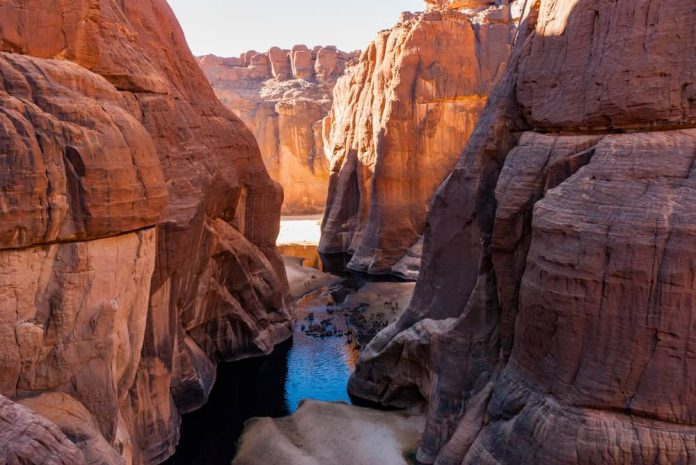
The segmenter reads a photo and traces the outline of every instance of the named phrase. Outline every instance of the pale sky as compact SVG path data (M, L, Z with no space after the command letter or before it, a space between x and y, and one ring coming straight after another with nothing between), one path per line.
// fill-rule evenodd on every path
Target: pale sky
M186 34L189 45L196 56L211 53L222 56L236 56L247 50L267 51L272 45L287 49L296 44L304 44L310 47L317 45L336 45L340 50L349 51L364 48L376 35L379 30L389 28L396 23L402 11L420 11L424 9L424 0L169 0Z

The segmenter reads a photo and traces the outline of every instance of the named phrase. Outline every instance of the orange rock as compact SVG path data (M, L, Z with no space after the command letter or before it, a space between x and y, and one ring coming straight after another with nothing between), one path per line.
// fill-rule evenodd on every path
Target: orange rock
M0 118L0 136L4 142L3 157L4 165L12 168L2 173L0 197L0 249L27 247L35 244L103 237L153 226L159 222L168 199L161 165L151 136L135 117L128 112L129 101L103 78L69 62L37 59L23 55L3 54L0 58L0 101L5 111Z
M178 440L179 411L189 411L204 403L214 380L214 363L267 353L290 335L285 273L275 247L283 191L268 175L251 131L219 103L192 55L166 1L58 0L48 8L43 0L0 1L0 151L5 169L0 175L0 301L0 393L14 399L40 396L48 401L35 408L66 431L75 431L70 418L61 416L54 393L65 395L66 408L91 426L76 434L91 445L78 444L90 463L109 463L110 457L97 457L107 443L127 464L156 464L170 456ZM267 57L251 54L248 59L255 71L269 74Z
M324 146L331 163L331 182L320 251L327 254L352 253L349 268L374 274L397 274L413 280L418 276L421 240L429 203L437 187L454 167L485 105L489 91L503 73L508 57L515 27L508 15L506 21L491 21L485 12L431 11L414 15L405 15L397 26L381 33L362 55L358 66L341 78L336 86L333 109L325 124L327 135Z
M290 52L290 58L293 74L297 79L311 80L314 76L314 62L315 58L310 50L304 45L295 45Z
M81 403L64 393L47 393L39 396L20 400L19 404L44 417L60 428L61 432L73 441L81 451L86 463L101 463L111 465L118 465L124 462L116 449L129 448L129 443L124 443L121 437L117 438L116 448L109 444L99 432L99 426L90 413Z
M339 51L334 47L317 47L316 53L303 46L297 46L290 51L274 47L268 51L270 72L273 76L256 72L252 66L227 65L225 59L209 56L199 58L199 62L221 101L250 127L258 140L264 160L272 178L280 183L284 189L283 214L294 215L323 213L326 201L328 178L328 162L324 156L321 121L330 111L333 85L353 56ZM310 62L304 62L298 75L295 57L302 53L303 60L310 56Z

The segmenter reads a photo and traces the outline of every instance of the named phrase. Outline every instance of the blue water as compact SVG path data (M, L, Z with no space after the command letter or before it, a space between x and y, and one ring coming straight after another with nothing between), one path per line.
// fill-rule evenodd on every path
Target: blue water
M316 339L300 333L294 336L293 346L288 356L288 370L285 395L287 408L292 413L296 411L301 401L305 399L311 399L325 401L342 401L350 403L350 399L347 391L347 384L351 373L346 346L344 338L335 337L322 339Z
M293 344L288 355L287 374L285 389L286 406L291 413L295 412L302 400L307 399L326 401L342 401L350 404L350 398L347 389L348 380L354 368L358 353L353 344L348 344L345 336L318 338L305 335L302 331L302 325L308 325L306 319L310 312L314 314L315 321L330 318L335 328L346 330L345 317L339 313L329 314L326 309L327 295L325 289L300 300L296 305L294 313L297 320L294 326Z
M347 383L359 353L353 344L347 344L346 337L313 338L302 333L302 325L308 326L306 319L311 311L316 321L332 318L334 327L346 331L345 317L339 313L329 314L325 304L331 300L328 289L323 289L297 302L294 312L295 319L293 340L280 345L270 356L250 359L232 363L222 364L218 367L217 379L208 403L200 410L184 416L181 441L174 456L167 461L164 465L229 465L235 453L237 439L240 435L245 421L258 416L282 417L295 412L303 399L350 402L347 390Z

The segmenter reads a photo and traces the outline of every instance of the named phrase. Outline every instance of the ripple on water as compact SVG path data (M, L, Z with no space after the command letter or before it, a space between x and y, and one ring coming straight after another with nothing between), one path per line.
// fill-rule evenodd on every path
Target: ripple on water
M342 401L350 403L347 387L348 380L352 372L350 348L343 337L316 338L295 332L293 346L288 356L288 371L286 385L286 399L287 407L290 412L295 412L303 399L311 399L325 401Z
M297 322L294 327L293 344L288 356L288 370L285 388L286 406L291 413L296 411L301 401L307 399L326 401L341 401L350 403L347 387L348 381L357 361L357 350L353 344L348 344L346 338L337 336L321 338L306 335L303 331L303 325L308 325L307 318L311 312L315 322L330 318L334 329L345 331L347 327L344 314L338 313L329 313L326 305L328 298L328 288L324 288L298 301L293 312Z

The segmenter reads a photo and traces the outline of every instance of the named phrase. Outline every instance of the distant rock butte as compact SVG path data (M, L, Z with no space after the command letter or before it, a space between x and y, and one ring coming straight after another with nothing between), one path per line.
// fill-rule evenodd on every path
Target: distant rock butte
M216 362L269 353L277 343L290 336L286 277L274 244L279 228L281 188L268 176L252 133L218 101L191 53L166 1L56 0L47 8L45 0L0 1L0 195L0 464L158 464L172 454L179 437L180 414L202 406L214 381Z
M413 280L418 276L426 214L435 190L452 170L463 151L485 105L490 91L503 75L515 35L515 18L520 11L505 5L458 11L449 8L433 9L423 13L404 13L396 27L380 33L361 55L359 63L340 78L336 86L332 111L324 123L325 150L330 160L331 177L320 251L326 254L345 253L352 255L348 268L373 274L396 274Z
M440 8L457 10L460 9L474 9L487 7L505 3L515 3L513 2L503 2L496 0L424 0L429 9L435 9Z
M322 120L330 110L334 85L347 66L357 59L358 53L344 53L331 46L309 48L303 45L296 45L290 51L275 47L264 53L246 52L238 58L223 58L211 55L200 57L199 63L221 101L247 124L254 133L261 149L262 156L272 178L284 187L283 213L289 215L323 213L325 205L328 187L328 162L324 154Z
M696 53L696 11L691 3L678 0L554 1L528 1L507 73L492 94L465 152L434 198L425 236L422 270L411 305L400 320L377 336L363 353L349 387L353 395L392 405L428 404L428 420L418 453L419 463L445 465L692 464L696 455L696 366L693 362L696 282L696 170Z

